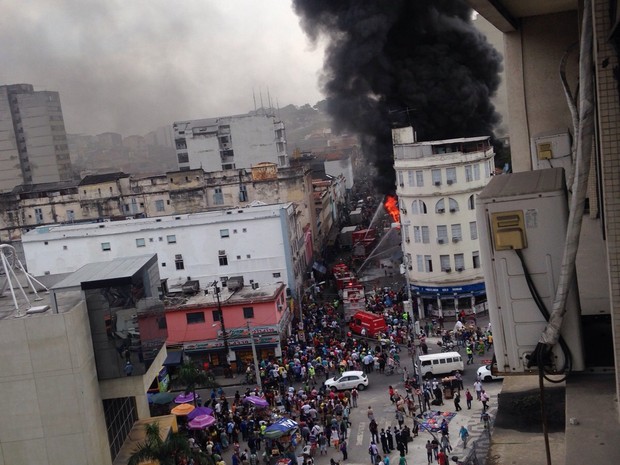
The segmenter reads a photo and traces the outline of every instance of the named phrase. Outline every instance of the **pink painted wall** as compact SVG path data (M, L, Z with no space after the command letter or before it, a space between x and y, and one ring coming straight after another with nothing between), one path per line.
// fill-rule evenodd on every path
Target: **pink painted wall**
M166 315L168 337L167 344L216 339L221 328L220 322L213 320L213 311L217 310L217 306L206 306L201 308L174 310L167 310ZM266 326L279 324L287 304L284 288L276 298L268 302L250 303L222 306L226 331L236 328L246 328L247 321L244 317L243 307L254 307L254 317L249 319L250 327ZM204 323L197 323L187 324L186 313L204 312ZM282 311L278 311L278 302L282 307Z

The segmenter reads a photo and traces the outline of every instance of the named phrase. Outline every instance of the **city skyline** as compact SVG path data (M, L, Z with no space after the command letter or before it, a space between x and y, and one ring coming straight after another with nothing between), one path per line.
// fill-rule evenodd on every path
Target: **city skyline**
M85 1L77 3L67 0L52 3L36 0L27 9L10 4L5 8L0 61L6 65L0 73L0 84L32 83L36 90L54 90L60 93L67 132L91 134L117 132L124 135L143 134L178 120L245 113L254 108L254 93L257 105L272 106L314 104L323 98L318 86L323 56L321 45L313 47L301 29L290 3L274 0L255 2L244 0L224 2L190 0L181 7L159 1L126 3Z

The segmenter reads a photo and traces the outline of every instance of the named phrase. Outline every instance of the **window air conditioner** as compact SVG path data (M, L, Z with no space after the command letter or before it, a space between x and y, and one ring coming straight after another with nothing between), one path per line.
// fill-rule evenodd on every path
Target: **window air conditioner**
M438 243L440 244L444 244L445 240L444 242L444 239L440 239L442 238L438 239Z
M458 237L454 237L452 240L453 243L456 243L460 241L462 239Z
M451 208L450 211L452 213L456 212L457 210L455 208Z
M448 273L452 271L450 267L446 268L445 267L442 271L446 272Z
M435 181L434 184L436 186L440 186L441 184L441 182L439 181Z
M459 267L455 269L457 270L455 271L461 272L465 269L463 267Z
M445 211L445 209L441 208L442 209L437 209L437 213L444 213Z
M452 185L454 181L452 180L447 180L447 184L450 185Z

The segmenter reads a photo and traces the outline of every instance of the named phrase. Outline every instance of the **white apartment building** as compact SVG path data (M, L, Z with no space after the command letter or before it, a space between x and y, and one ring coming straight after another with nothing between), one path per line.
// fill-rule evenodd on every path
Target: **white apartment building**
M28 84L0 85L0 192L6 192L21 184L34 184L70 180L72 176L71 165L59 94L52 91L35 91L32 85Z
M255 206L209 212L117 221L43 226L34 229L21 236L28 270L35 275L55 274L73 272L87 263L112 260L121 257L157 253L160 278L167 279L168 290L179 289L188 280L198 280L202 290L218 279L225 285L229 277L243 276L245 284L283 282L294 292L300 284L306 267L304 237L295 204L288 203Z
M413 295L417 298L418 307L428 315L453 315L456 309L470 310L478 303L485 300L484 278L480 265L478 233L475 211L475 197L486 185L494 172L494 151L487 136L422 142L417 141L412 127L393 129L394 165L397 176L397 191L401 212L401 229L406 268Z
M262 162L276 163L281 168L289 165L287 153L284 123L272 115L239 115L177 122L173 124L176 151L179 170L202 169L206 172L210 172L233 169L248 169Z

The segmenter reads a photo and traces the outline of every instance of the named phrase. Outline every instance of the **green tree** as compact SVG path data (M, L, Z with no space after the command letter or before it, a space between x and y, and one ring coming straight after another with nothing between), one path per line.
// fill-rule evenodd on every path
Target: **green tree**
M179 368L178 382L185 386L185 393L193 392L194 396L194 405L196 405L196 391L197 387L208 388L216 387L217 386L212 377L208 374L198 365L192 362L186 362Z
M139 465L144 462L152 461L156 461L161 465L176 465L182 457L192 457L192 451L186 436L181 433L171 433L164 441L161 437L159 422L145 425L146 439L138 445L137 449L128 461L128 465Z

